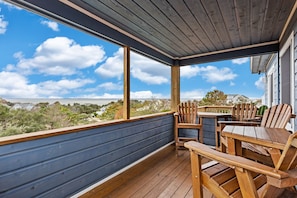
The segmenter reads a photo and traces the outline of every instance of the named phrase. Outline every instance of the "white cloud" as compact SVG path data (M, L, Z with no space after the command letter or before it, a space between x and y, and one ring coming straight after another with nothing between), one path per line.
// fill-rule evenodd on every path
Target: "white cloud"
M255 82L255 86L259 89L261 90L265 90L265 76L263 75L261 76L260 76L258 80Z
M190 78L196 76L197 76L198 72L199 74L200 68L197 66L183 66L182 68L181 66L180 72L180 76L183 77Z
M27 78L17 73L12 72L8 72L2 71L4 72L0 72L0 79L2 79L0 85L0 93L1 97L8 98L27 98L50 97L60 97L72 91L94 82L89 79L74 79L70 80L64 79L57 81L47 81L36 84L30 84Z
M200 90L190 90L192 91L181 92L181 94L179 94L183 97L181 98L188 99L202 99L205 95L204 91Z
M53 38L49 38L39 46L36 49L33 58L26 59L18 53L18 57L19 61L15 67L19 72L26 75L34 73L40 73L48 75L59 75L63 76L75 74L78 70L94 66L98 63L104 60L105 53L102 47L93 45L86 46L82 46L76 43L72 40L66 37L57 37Z
M30 85L28 84L28 80L23 76L19 74L11 72L6 72L2 71L4 72L0 72L0 77L1 81L0 86L0 96L3 97L9 98L18 97L29 97L33 98L34 97L38 97L38 95L36 92L37 86L35 85Z
M0 4L6 5L9 9L13 9L22 10L21 8L9 3L2 0L0 0Z
M233 64L240 64L238 65L243 64L247 62L251 59L247 57L246 58L242 58L234 59L232 61Z
M131 99L143 99L160 98L165 98L167 97L159 93L154 93L149 90L148 92L147 90L145 91L130 92L130 95ZM80 96L80 98L92 98L109 99L113 98L116 99L123 99L123 94L117 94L103 93L105 94L101 95L92 94Z
M170 78L170 67L166 66L165 65L158 62L150 59L146 57L140 55L136 53L132 52L131 55L131 75L139 80L148 84L161 84L168 83Z
M170 68L158 62L145 57L131 51L130 65L132 78L133 77L137 79L148 84L161 84L169 82L170 74ZM110 78L115 78L122 79L123 75L123 48L120 48L113 56L106 59L106 62L96 69L96 73L103 77Z
M113 56L106 59L105 63L104 63L94 71L98 74L103 77L110 78L118 77L116 78L121 79L122 79L123 73L123 57L121 49L119 49Z
M213 66L210 65L205 67L193 66L187 66L181 67L180 73L181 77L190 78L194 77L199 75L200 76L208 82L213 83L221 82L229 80L233 80L237 75L233 73L231 69L226 67L222 68L220 68Z
M103 83L98 86L99 89L101 89L101 88L105 90L110 90L108 91L113 90L121 90L123 89L123 85L119 83L118 84L111 82L105 82L107 83Z
M41 24L45 25L54 31L59 31L58 23L51 21L47 21L43 20L42 22L41 20Z
M8 22L4 20L4 16L0 15L0 34L5 34L6 30L7 30Z
M231 69L226 67L222 68L218 68L214 66L208 66L206 67L201 67L199 73L202 77L204 79L208 82L213 83L221 82L229 80L233 80L237 75L233 73Z

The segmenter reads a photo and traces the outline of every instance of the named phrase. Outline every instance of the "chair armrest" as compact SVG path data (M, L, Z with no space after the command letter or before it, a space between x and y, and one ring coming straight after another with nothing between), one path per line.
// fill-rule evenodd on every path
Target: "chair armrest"
M237 125L252 126L256 126L260 125L261 122L259 121L218 121L218 124L231 125Z
M179 114L180 113L176 112L172 115L177 116L179 116Z
M203 156L207 158L221 163L234 169L236 168L249 170L250 171L266 175L267 176L278 179L281 179L290 177L290 175L284 171L276 170L273 168L256 162L243 157L231 155L229 154L220 152L213 149L206 145L194 141L190 141L185 143L184 146L190 150L190 151L195 153L195 154Z

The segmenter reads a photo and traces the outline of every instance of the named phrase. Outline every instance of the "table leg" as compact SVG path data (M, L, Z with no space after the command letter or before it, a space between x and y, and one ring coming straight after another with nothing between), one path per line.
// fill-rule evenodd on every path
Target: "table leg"
M227 145L228 153L234 155L242 156L242 152L241 141L231 138L228 137L227 140Z

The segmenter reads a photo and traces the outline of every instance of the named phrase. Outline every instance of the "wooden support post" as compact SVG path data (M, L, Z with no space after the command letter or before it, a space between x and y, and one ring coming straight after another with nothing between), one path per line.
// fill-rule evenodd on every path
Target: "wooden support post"
M123 111L123 119L130 119L130 47L126 46L124 48L124 90Z
M173 111L177 111L177 106L180 102L180 67L178 66L172 66L171 69L171 110Z

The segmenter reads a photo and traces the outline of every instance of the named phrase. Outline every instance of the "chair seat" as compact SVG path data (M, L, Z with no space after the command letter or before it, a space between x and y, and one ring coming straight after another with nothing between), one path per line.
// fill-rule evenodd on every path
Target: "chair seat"
M208 188L212 188L211 192L212 191L216 197L242 197L242 194L240 188L234 169L229 168L229 167L219 163L215 161L211 161L201 166L203 167L202 168L202 180L204 180L205 187L208 189ZM264 185L266 184L267 180L265 176L260 174L254 173L253 172L252 176L259 194L264 190ZM219 192L219 194L215 194L215 192ZM220 193L224 192L224 195Z

